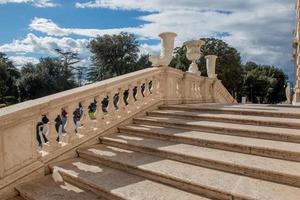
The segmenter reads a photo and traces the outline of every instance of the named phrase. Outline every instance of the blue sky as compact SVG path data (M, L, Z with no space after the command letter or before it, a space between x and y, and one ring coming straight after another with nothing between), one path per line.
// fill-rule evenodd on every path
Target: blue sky
M83 59L82 64L88 65L90 53L86 46L91 39L98 35L119 33L121 31L126 31L136 34L141 44L141 53L157 53L160 49L158 34L165 31L172 31L177 33L176 46L180 46L186 40L204 37L216 37L222 39L239 50L244 62L253 61L262 64L274 65L283 69L291 78L293 77L292 50L291 44L292 40L292 32L295 22L294 0L251 0L245 1L235 0L127 0L17 0L0 0L0 51L5 53L19 66L27 62L37 62L41 56L55 56L53 49L60 48L77 51Z

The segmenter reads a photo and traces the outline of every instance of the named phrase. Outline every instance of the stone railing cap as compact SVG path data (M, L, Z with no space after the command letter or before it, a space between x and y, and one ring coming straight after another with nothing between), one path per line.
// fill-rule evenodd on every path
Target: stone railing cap
M218 58L218 56L214 55L207 55L205 56L206 60L208 58Z

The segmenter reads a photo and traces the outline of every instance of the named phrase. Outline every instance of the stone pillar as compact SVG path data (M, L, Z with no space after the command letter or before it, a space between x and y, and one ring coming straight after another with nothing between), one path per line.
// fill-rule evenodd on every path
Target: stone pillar
M188 72L193 73L199 75L201 75L201 73L198 68L198 65L196 64L196 60L198 60L201 56L200 48L205 44L205 42L201 40L192 40L184 43L185 47L186 45L187 51L186 56L188 60L192 61L192 62L189 67Z
M287 104L291 104L291 89L290 84L291 83L287 82L286 91L286 95L287 101L286 99Z
M296 22L295 35L293 43L293 45L295 49L295 53L294 57L295 61L295 78L294 89L293 104L300 104L300 57L299 52L300 48L299 37L300 28L299 30L300 14L300 4L299 0L297 0L296 3Z
M206 57L205 55L206 63L207 73L209 78L217 78L217 75L215 74L216 62L217 56L215 55L207 55Z
M172 32L163 32L165 33L161 33L159 36L161 39L162 46L161 47L161 55L159 56L150 56L149 60L152 62L152 66L155 67L168 66L172 59L172 57L174 46L175 36L176 38L177 34Z

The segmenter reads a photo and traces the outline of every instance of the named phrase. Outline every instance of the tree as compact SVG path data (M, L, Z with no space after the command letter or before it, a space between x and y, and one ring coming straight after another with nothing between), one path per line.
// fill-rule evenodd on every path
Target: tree
M224 85L232 95L238 94L237 95L239 99L241 96L243 77L243 70L241 64L241 58L239 52L235 48L231 47L224 41L213 38L201 38L201 40L205 41L205 45L201 47L201 51L203 54L201 58L197 62L202 75L207 75L206 66L205 55L217 55L218 57L216 64L216 73ZM170 66L180 69L187 72L189 66L191 62L186 57L186 50L185 46L183 46L175 49L175 54L171 62Z
M79 66L75 67L73 66L76 64L80 62L81 60L78 53L70 51L64 51L60 49L55 49L56 52L61 56L61 60L63 68L63 73L65 78L68 80L73 78L73 74L72 71L75 70L78 72L79 70L81 73Z
M151 67L151 63L152 64L149 60L149 55L146 55L142 54L139 58L135 65L135 69L134 67L133 71L137 71L143 69Z
M19 70L14 66L12 61L9 60L5 54L0 52L0 103L3 103L8 105L19 102L18 101L18 90L16 85L16 81L20 76Z
M79 86L82 86L85 78L87 68L82 66L77 66L76 68L75 66L75 71L77 83Z
M285 93L285 85L287 77L282 70L274 67L275 66L262 65L258 65L253 62L247 62L244 66L245 73L243 91L244 95L253 103L278 103L282 102L286 100Z
M92 59L93 65L89 68L88 73L88 80L91 82L97 81L131 72L140 69L147 67L145 66L137 65L138 61L146 63L147 56L142 56L139 60L139 44L134 35L127 33L123 32L117 35L109 35L99 36L90 42L89 48L92 54Z
M22 68L21 73L21 77L18 81L18 86L20 94L22 101L41 97L66 90L76 87L76 85L73 79L66 79L65 75L70 73L69 68L67 72L63 65L59 59L55 58L45 57L47 58L41 58L39 63L36 65L31 64L27 64Z
M2 62L0 62L0 103L5 103L5 98L6 86L6 82L8 78L9 74L8 75L6 64Z

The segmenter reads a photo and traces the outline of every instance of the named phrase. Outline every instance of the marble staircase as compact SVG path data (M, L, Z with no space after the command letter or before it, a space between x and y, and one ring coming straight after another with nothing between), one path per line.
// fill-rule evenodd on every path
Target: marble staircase
M228 105L213 103L200 104L161 105L157 110L147 112L146 116L135 117L132 123L119 126L118 132L107 134L99 137L99 144L78 148L78 157L51 164L49 167L52 173L44 178L20 185L16 188L21 195L15 199L40 200L86 199L113 200L172 200L176 199L185 200L206 200L210 199L231 200L300 200L300 108L295 107L263 105L242 105L236 104Z

